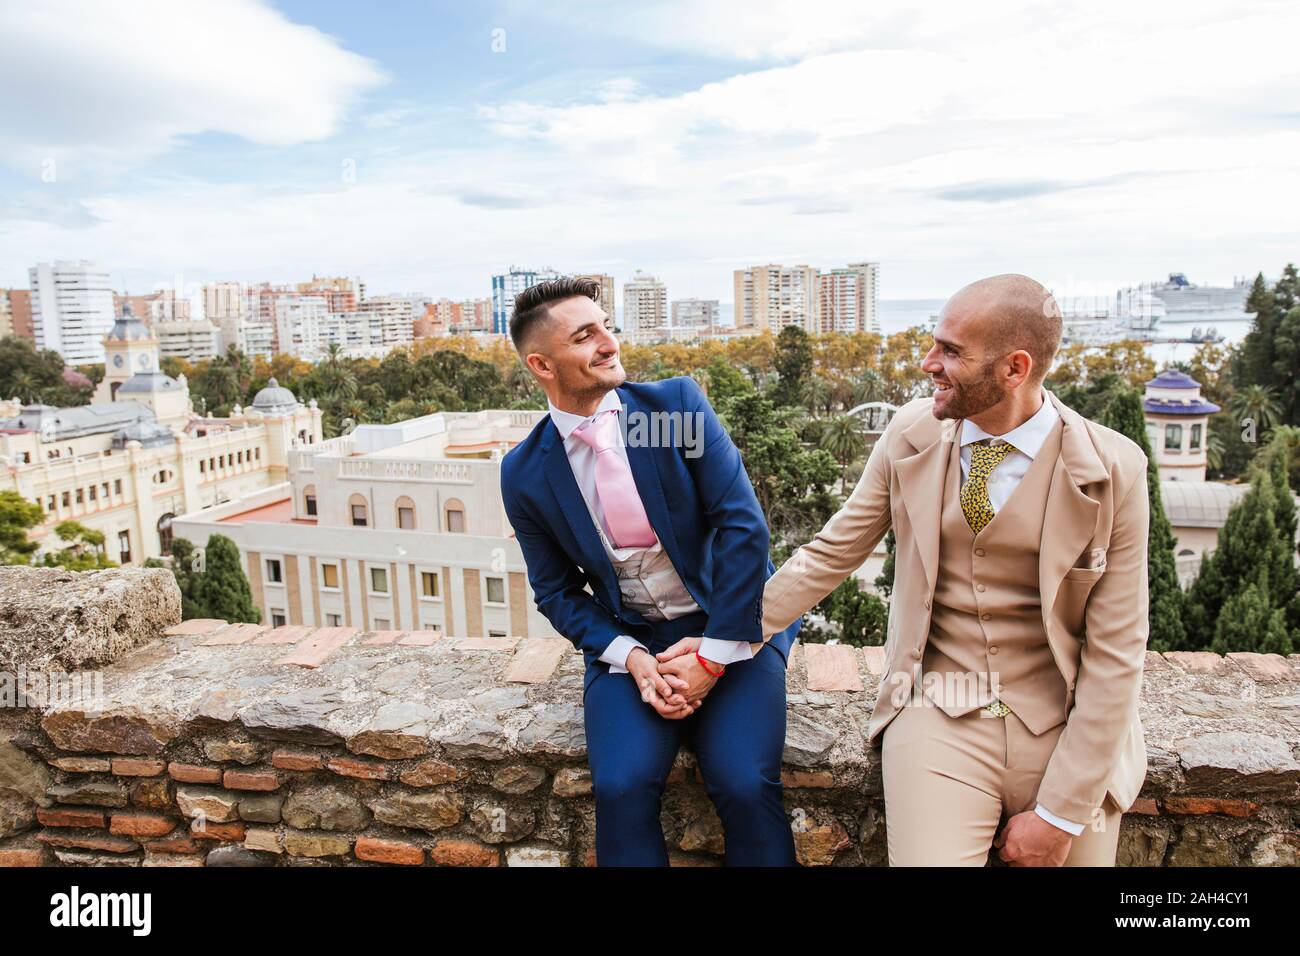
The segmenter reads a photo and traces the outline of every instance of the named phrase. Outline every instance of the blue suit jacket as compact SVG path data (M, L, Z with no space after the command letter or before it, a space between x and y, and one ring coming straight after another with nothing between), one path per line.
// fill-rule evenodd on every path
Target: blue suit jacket
M727 640L762 641L762 589L775 570L769 556L769 530L739 454L698 385L687 376L650 383L624 385L616 390L627 413L628 456L635 483L652 526L692 598L709 617L701 636ZM548 415L502 460L501 477L504 507L523 553L537 606L556 629L585 654L584 693L596 676L609 668L597 658L617 635L626 634L647 643L652 625L632 609L623 607L617 579L577 485L557 428ZM637 442L637 423L668 420L654 413L675 413L678 421L691 414L694 450L686 449L680 440L655 447L652 442ZM800 627L798 620L768 641L785 659Z

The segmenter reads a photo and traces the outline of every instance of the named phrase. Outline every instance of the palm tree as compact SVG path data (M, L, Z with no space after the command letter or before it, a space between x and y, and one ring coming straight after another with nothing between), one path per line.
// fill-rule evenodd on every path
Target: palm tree
M842 415L835 418L827 424L822 434L820 442L822 449L830 453L841 465L841 484L848 466L866 451L866 440L861 421L855 416Z
M828 385L816 375L813 375L804 383L802 397L805 406L811 414L816 415L828 409L831 396L831 391Z
M1250 420L1255 424L1260 438L1280 420L1281 409L1276 397L1276 392L1272 387L1259 385L1250 385L1239 390L1232 395L1228 402L1230 411L1239 421Z

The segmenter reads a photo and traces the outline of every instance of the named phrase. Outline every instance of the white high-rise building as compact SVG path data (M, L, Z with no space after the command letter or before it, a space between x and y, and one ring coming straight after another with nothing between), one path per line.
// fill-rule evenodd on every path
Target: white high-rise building
M279 353L293 355L310 362L317 360L323 351L322 338L322 328L329 314L327 300L322 296L312 296L293 294L276 298L275 303L275 333Z
M623 333L635 342L652 342L668 337L668 317L666 285L656 278L638 270L631 280L623 284Z
M674 332L701 331L709 329L717 325L719 316L719 300L713 299L686 298L672 302L672 327Z
M380 338L378 344L387 350L414 342L414 325L416 316L423 314L428 300L424 297L388 295L368 298L360 303L358 311L378 317L380 325Z
M29 269L32 319L36 348L57 351L68 365L103 363L105 355L103 342L114 323L114 301L108 272L87 260L38 263Z

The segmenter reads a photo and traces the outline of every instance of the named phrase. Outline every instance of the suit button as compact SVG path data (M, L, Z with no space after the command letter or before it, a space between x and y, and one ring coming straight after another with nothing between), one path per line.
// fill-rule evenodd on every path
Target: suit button
M981 617L982 620L987 621L991 619L991 614L987 613L982 613Z
M976 584L975 589L979 592L984 592L986 589L984 585L980 584Z
M995 644L988 647L988 653L991 655L996 655L998 652L998 648Z
M976 548L974 552L976 556L981 557L985 556L985 550L982 548Z
M913 649L912 654L913 658L919 660L922 656L922 652L918 649Z

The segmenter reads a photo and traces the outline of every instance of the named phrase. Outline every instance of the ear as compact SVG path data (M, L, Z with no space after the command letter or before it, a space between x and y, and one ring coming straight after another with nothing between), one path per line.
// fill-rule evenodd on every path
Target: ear
M549 381L555 379L555 372L549 360L544 354L537 352L530 352L524 358L524 364L535 377L543 381Z
M1007 356L1008 370L1008 383L1017 386L1028 380L1034 366L1033 357L1025 350L1015 350Z

